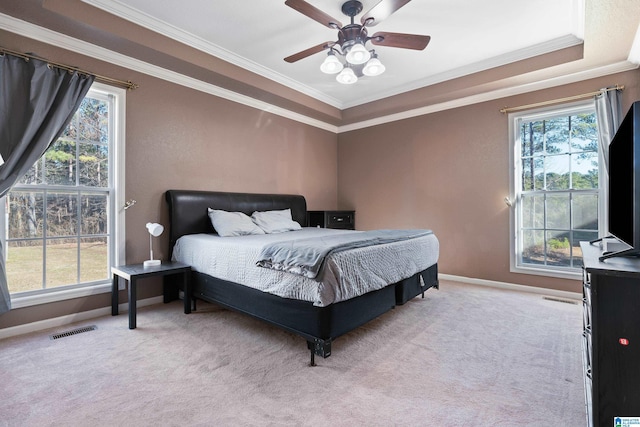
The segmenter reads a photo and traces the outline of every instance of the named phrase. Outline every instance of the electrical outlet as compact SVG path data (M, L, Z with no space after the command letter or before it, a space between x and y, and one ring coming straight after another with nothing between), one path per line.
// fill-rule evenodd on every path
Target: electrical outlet
M125 281L119 279L118 282L118 290L124 290L126 288L125 283Z

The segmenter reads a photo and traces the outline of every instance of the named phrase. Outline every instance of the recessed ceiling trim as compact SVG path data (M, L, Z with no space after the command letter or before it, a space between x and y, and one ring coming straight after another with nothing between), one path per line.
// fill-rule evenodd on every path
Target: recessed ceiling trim
M640 64L640 25L636 31L633 43L628 56L628 61L629 61L636 64Z
M626 61L616 63L561 76L525 84L503 88L449 101L372 119L338 127L338 133L346 132L428 114L455 108L462 107L479 103L541 90L605 76L637 69L639 65Z
M322 129L336 133L337 126L243 95L142 61L124 55L54 31L0 13L0 29L4 30L54 46L75 52L79 54L110 63L141 73L177 84L188 87L225 99L313 126Z
M471 65L454 69L428 78L393 87L386 91L366 97L361 97L351 102L343 102L322 92L245 58L193 34L187 32L128 5L121 0L80 0L85 3L189 46L295 90L341 110L354 107L420 88L426 86L461 77L554 51L574 46L583 42L584 26L584 0L575 0L574 5L575 11L574 15L573 30L576 35L571 34L509 53L486 59Z
M609 65L544 80L486 92L446 102L342 126L337 126L236 93L219 87L100 47L4 14L0 13L0 29L103 61L154 77L197 90L219 97L335 133L347 132L381 124L492 100L549 88L636 69L639 64L629 61L624 61ZM634 43L635 48L640 43ZM640 37L636 33L636 40Z
M573 19L572 25L573 27L573 34L580 39L584 39L585 29L585 0L574 0L572 4L574 12L572 13Z
M155 32L210 55L214 56L239 67L305 94L327 104L340 109L344 108L341 101L309 86L300 83L255 62L247 59L228 50L207 41L200 37L180 29L172 25L122 3L120 0L80 0L83 2L126 20Z
M379 93L375 96L368 97L360 99L356 102L344 104L343 109L349 108L375 101L391 96L462 77L487 70L552 52L582 44L583 40L573 35L567 35L546 42L537 44L523 49L480 61L464 67L460 67L423 79L414 81L406 85L395 87L390 91Z

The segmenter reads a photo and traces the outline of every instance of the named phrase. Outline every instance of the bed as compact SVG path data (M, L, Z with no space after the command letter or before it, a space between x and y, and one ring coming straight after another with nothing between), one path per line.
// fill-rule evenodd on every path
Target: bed
M300 224L302 230L264 236L273 240L282 240L288 235L294 233L298 236L314 236L318 233L336 233L337 230L316 230L307 227L306 199L300 195L238 193L188 190L168 190L165 195L169 211L169 258L192 266L191 293L183 297L195 301L199 299L247 314L303 337L310 352L311 366L315 365L315 356L327 357L331 356L331 342L340 336L421 294L433 287L438 289L437 261L438 243L435 237L424 236L413 240L413 244L425 245L430 248L428 260L421 259L411 268L419 270L400 278L386 283L376 283L371 289L363 289L353 296L348 288L299 295L292 291L299 280L301 288L326 287L324 282L298 276L289 273L255 266L254 256L260 236L226 237L217 236L207 213L209 209L243 213L250 216L255 212L266 212L290 209L291 219ZM245 260L242 266L227 265L224 257L210 254L208 259L202 258L206 251L199 247L190 249L186 242L195 241L199 244L222 244L222 252L233 253L233 239L249 242L248 254L231 257ZM363 257L356 262L365 266L353 277L365 282L379 282L378 275L396 278L397 272L370 272ZM357 248L330 255L337 263L374 249L369 248ZM268 276L270 281L266 287L253 284L263 280L255 275ZM402 243L390 242L379 246L389 250ZM285 283L284 290L270 289L279 282ZM218 270L207 271L208 264L216 265ZM323 275L322 281L330 282L327 275ZM412 254L415 248L408 246Z

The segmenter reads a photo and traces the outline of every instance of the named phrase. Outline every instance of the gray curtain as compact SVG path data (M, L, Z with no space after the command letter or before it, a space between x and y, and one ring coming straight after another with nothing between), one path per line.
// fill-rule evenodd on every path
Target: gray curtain
M94 77L49 66L46 62L35 59L27 60L5 53L0 59L0 154L4 163L0 164L0 197L4 196L44 153L47 149L61 135L93 83ZM0 242L0 315L11 309L10 299L4 266L5 258L3 249Z
M605 89L595 97L595 106L599 136L598 137L599 146L605 166L604 173L600 180L603 197L603 206L608 206L608 200L609 196L607 186L603 184L608 181L609 162L608 153L609 145L619 126L622 118L621 95L622 91L617 89L609 90ZM608 213L606 207L602 213L605 229L600 237L608 236Z

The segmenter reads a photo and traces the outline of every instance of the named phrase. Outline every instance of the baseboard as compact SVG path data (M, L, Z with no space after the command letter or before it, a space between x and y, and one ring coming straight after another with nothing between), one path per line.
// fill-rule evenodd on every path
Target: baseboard
M438 273L438 279L447 280L483 286L527 292L562 298L581 301L582 299L582 294L577 292L563 291L532 286L513 284L512 283L495 281L482 279L468 278L467 277Z
M111 307L104 307L102 308L44 320L2 329L0 329L0 340L6 338L56 327L102 316L110 315L111 311ZM478 279L446 274L438 274L439 279L471 284L540 294L550 296L575 300L581 300L582 296L580 293L556 290L531 286L508 283L482 279ZM158 296L137 301L137 307L142 307L160 303L164 300L162 296ZM128 312L128 304L124 303L119 305L120 312Z
M0 340L6 338L47 329L61 326L102 316L106 316L111 314L111 306L72 314L11 327L0 329ZM137 301L136 308L157 304L163 302L163 295L145 299ZM128 312L128 303L123 303L118 305L120 313Z

